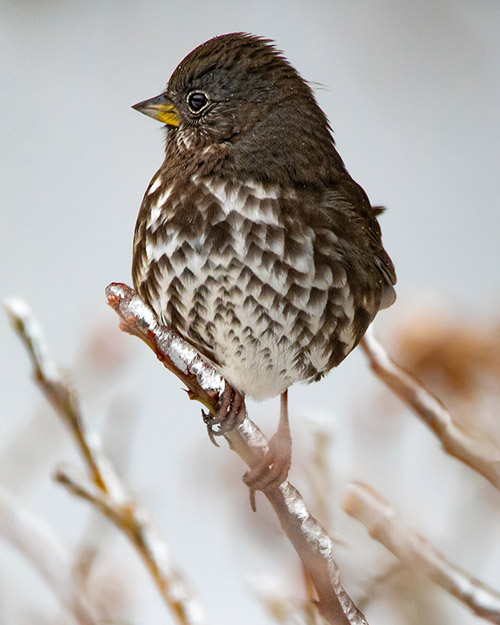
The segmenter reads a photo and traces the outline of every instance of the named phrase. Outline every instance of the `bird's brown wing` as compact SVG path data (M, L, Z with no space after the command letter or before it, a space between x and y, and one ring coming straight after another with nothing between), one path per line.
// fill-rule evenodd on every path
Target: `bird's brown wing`
M332 221L332 228L347 241L350 243L350 251L352 258L358 257L358 262L376 269L377 274L380 278L379 285L381 292L379 308L386 308L392 305L397 297L394 288L396 281L396 274L394 266L382 243L381 232L377 217L382 212L379 207L372 207L363 189L349 177L339 185L338 190L328 192L325 199L324 206Z

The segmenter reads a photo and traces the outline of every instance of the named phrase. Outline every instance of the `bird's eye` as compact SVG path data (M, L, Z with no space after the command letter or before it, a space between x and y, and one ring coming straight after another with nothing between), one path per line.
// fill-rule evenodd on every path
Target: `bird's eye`
M188 99L188 105L190 109L193 113L199 113L208 105L209 101L207 96L205 93L198 91L194 91L189 94Z

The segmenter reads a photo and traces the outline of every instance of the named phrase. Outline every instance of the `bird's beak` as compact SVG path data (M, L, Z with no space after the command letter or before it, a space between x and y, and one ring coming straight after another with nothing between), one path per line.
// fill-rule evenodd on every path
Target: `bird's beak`
M132 108L165 124L171 126L180 126L180 116L178 110L168 97L164 94L160 94L159 96L140 102L132 106Z

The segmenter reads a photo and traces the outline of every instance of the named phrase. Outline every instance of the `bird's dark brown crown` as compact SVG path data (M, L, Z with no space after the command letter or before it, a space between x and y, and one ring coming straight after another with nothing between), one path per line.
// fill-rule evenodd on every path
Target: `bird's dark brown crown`
M214 38L201 45L184 58L172 74L165 93L179 111L180 126L168 128L166 148L167 156L192 160L196 154L201 155L210 146L223 146L224 157L219 163L221 174L280 184L328 186L346 170L336 150L327 119L317 103L310 87L269 40L243 33L232 33ZM199 113L190 108L192 93L203 94L207 99ZM184 146L186 154L180 154L179 146Z

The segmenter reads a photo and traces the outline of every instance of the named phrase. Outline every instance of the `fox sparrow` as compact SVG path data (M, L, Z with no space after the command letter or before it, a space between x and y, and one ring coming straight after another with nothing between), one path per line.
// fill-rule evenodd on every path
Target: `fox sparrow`
M372 207L363 189L350 177L337 151L327 119L308 85L269 40L241 33L233 33L214 38L196 48L177 66L162 94L133 107L166 125L165 159L145 193L135 229L132 273L135 288L163 322L173 328L213 363L229 383L217 414L210 417L210 424L223 432L239 421L245 395L260 400L282 394L280 424L265 462L246 476L251 488L263 488L284 478L289 468L291 447L287 413L287 388L297 381L316 381L341 362L358 343L378 311L394 302L395 269L382 244L376 208Z

